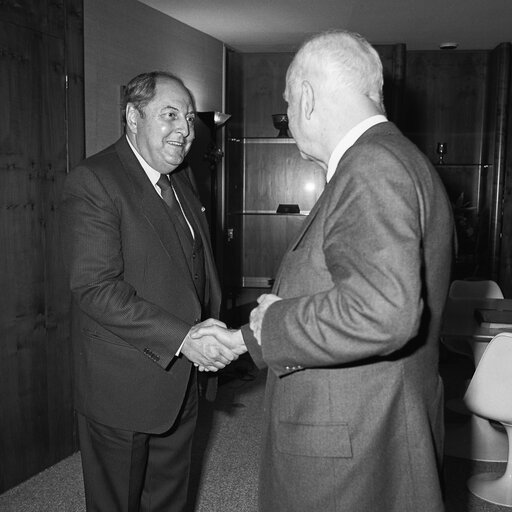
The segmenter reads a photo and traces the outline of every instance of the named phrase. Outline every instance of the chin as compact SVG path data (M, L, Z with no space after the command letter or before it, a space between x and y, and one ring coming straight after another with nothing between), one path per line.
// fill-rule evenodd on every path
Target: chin
M174 168L178 167L184 161L185 155L185 154L178 156L174 155L171 157L166 158L165 161L167 165L174 166Z

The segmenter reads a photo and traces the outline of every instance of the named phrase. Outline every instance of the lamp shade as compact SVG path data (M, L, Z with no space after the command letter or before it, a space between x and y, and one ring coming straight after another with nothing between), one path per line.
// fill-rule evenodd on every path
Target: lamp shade
M198 117L211 129L221 126L227 122L231 115L216 111L208 111L204 112L197 112Z

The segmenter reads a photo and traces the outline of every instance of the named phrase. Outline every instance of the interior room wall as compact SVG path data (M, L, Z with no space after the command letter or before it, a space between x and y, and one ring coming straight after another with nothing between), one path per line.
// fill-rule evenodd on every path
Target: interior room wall
M120 112L119 108L121 87L137 74L158 69L167 70L180 76L195 96L198 111L222 110L223 58L223 43L135 0L84 0L85 106L86 138L86 156L90 155L113 143L121 134Z

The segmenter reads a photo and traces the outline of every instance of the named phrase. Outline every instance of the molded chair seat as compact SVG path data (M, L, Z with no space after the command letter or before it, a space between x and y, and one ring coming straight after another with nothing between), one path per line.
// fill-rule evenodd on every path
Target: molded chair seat
M503 292L495 281L491 280L455 280L451 283L448 296L453 299L476 298L504 298Z
M475 495L486 501L500 505L512 507L512 333L500 333L493 338L486 349L475 371L464 397L464 401L469 410L481 417L501 423L505 429L508 439L508 459L506 469L503 474L484 473L473 476L469 479L467 484L470 491Z
M496 282L492 280L454 280L450 285L449 291L448 295L449 299L461 300L475 298L504 299L502 290ZM441 342L445 345L448 350L468 357L475 361L475 346L469 342L447 342L441 338Z

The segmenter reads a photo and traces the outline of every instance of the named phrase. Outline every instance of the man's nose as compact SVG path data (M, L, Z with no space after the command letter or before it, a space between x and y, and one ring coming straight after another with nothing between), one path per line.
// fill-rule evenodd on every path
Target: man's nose
M190 134L191 128L191 127L189 123L186 118L179 118L176 125L176 130L180 133L185 137L186 137Z

